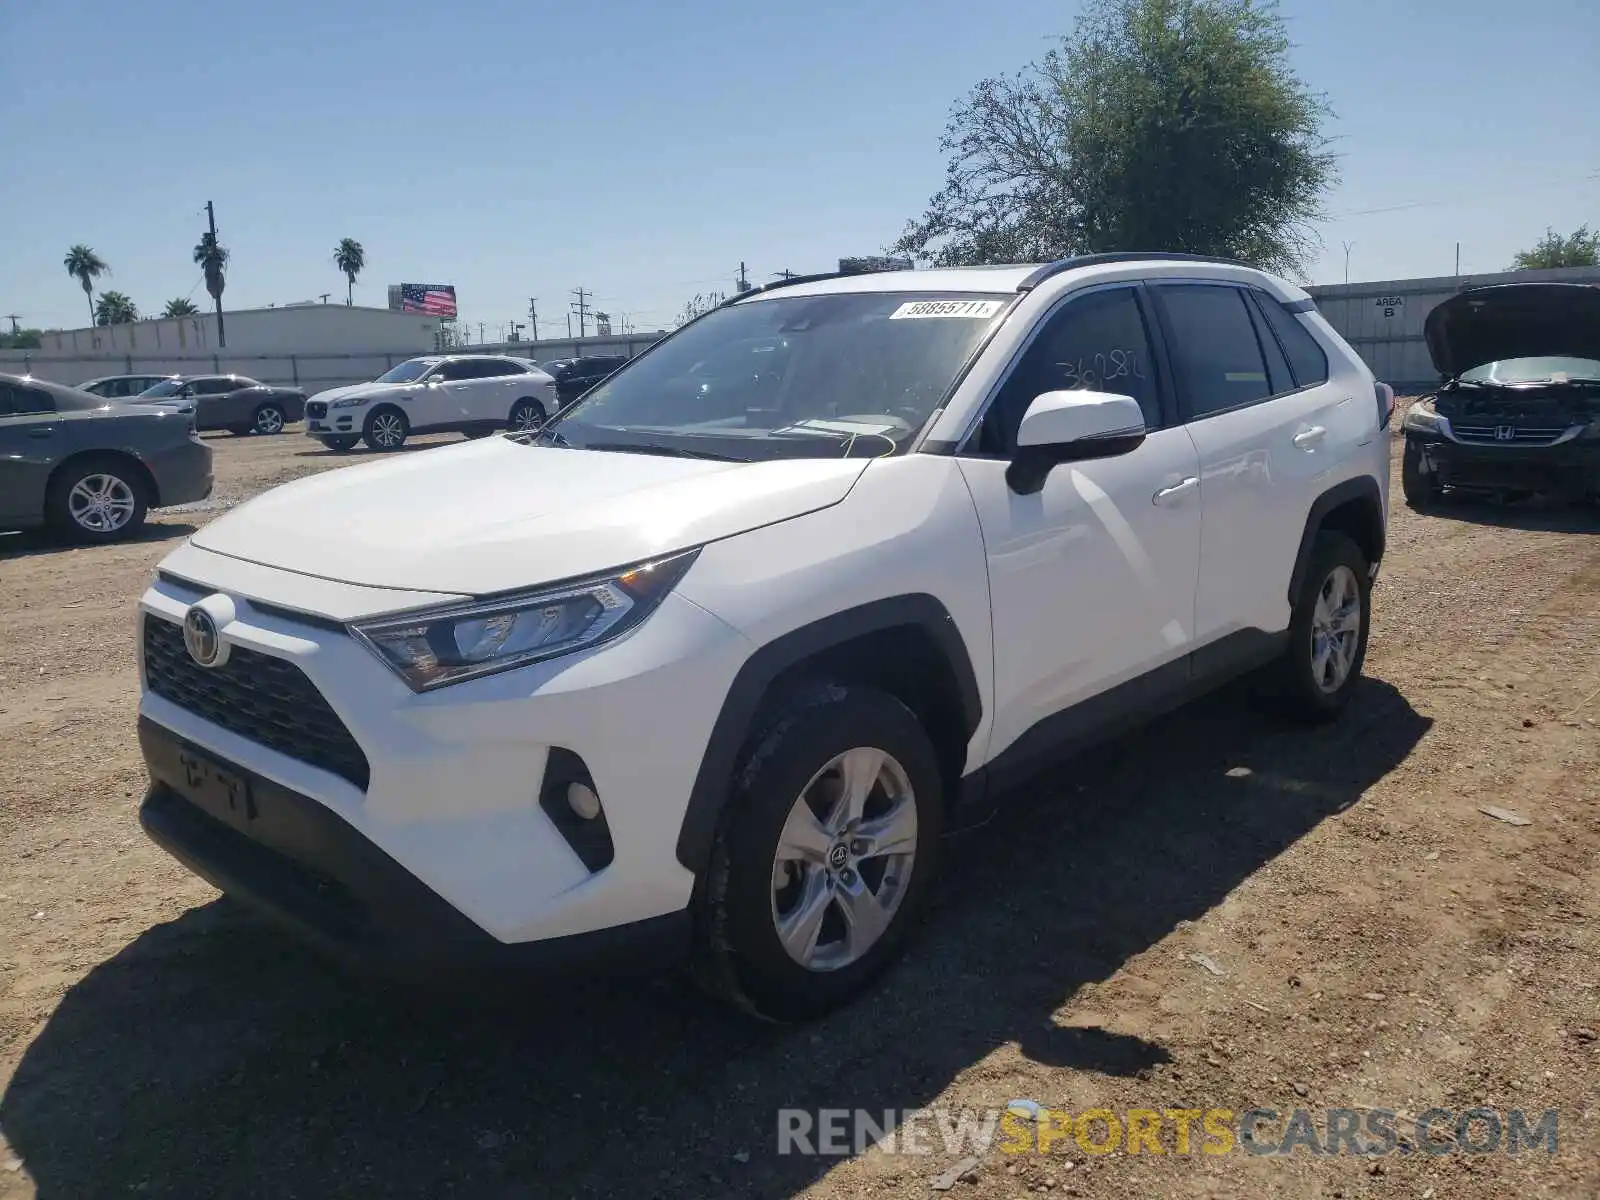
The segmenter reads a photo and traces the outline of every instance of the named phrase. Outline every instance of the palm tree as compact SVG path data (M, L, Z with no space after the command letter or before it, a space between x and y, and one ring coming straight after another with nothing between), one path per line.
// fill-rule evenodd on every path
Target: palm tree
M118 291L104 291L94 306L93 316L96 325L106 326L136 322L140 319L137 308L129 297Z
M95 322L95 307L92 293L94 280L101 275L110 273L110 268L91 248L83 244L76 244L70 248L64 259L64 266L68 274L77 279L85 292L91 316L91 323Z
M364 250L360 243L347 237L340 240L335 249L333 260L337 268L347 276L347 305L353 305L353 286L357 275L363 270L365 265Z
M196 315L199 311L198 307L190 300L186 298L177 298L168 301L161 315L165 318L173 318Z
M202 267L207 292L214 300L217 316L219 346L226 346L221 300L225 285L224 270L229 259L230 252L219 244L214 233L206 232L193 250L193 261Z

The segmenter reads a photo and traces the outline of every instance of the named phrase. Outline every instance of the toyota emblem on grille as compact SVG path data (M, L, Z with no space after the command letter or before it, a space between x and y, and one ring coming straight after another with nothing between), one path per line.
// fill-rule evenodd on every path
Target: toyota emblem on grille
M1512 441L1515 437L1515 427L1507 425L1500 425L1495 427L1494 436L1497 441Z
M210 667L217 665L222 645L217 623L210 613L198 604L188 608L184 622L184 643L190 655L199 666Z

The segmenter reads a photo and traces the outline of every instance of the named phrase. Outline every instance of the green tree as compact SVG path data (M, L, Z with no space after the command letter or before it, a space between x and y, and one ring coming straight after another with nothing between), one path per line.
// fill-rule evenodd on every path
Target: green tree
M1091 252L1157 250L1222 255L1298 275L1318 243L1310 223L1321 215L1321 198L1338 176L1322 130L1330 108L1292 70L1284 23L1272 0L1091 0L1073 31L1039 61L1014 77L986 79L954 107L940 145L949 158L944 185L891 249L938 265L1038 261Z
M10 332L0 332L0 349L39 349L42 344L42 330L35 328L19 328Z
M676 319L676 326L683 325L723 303L727 298L725 293L715 292L707 294L698 293L685 302Z
M137 322L140 318L137 308L130 298L119 291L112 290L102 293L94 307L94 323L99 326L107 326Z
M217 317L219 345L226 346L223 321L222 298L225 286L225 269L231 253L218 242L216 235L207 231L193 249L193 261L202 268L207 292L214 301Z
M68 274L78 280L85 293L92 324L95 319L95 307L93 297L93 285L98 276L111 274L109 266L88 245L78 244L71 247L64 258L64 266Z
M1531 248L1517 253L1509 269L1521 270L1600 266L1600 232L1592 232L1585 224L1575 230L1570 236L1564 237L1548 227L1543 238Z
M173 318L196 315L199 311L198 307L188 298L176 298L168 301L162 313L163 318Z
M347 278L347 305L353 304L353 288L357 275L364 269L365 263L364 250L361 244L353 239L347 237L340 240L335 249L333 257L334 264Z

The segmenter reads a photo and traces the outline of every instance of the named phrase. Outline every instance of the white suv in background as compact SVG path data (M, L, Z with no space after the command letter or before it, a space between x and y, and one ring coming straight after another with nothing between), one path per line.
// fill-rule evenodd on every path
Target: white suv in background
M1008 786L1096 736L1262 667L1305 714L1334 715L1356 690L1367 641L1370 588L1385 548L1392 397L1292 284L1234 263L1172 255L1104 255L1035 266L807 277L738 296L654 346L537 431L307 478L266 493L208 524L165 560L140 605L141 738L152 781L141 815L150 836L195 870L339 955L389 969L498 964L643 967L689 955L716 991L772 1018L804 1018L856 994L901 947L933 877L942 833L983 817Z
M306 433L338 451L351 451L360 440L373 450L398 450L410 435L453 431L476 437L504 429L533 430L558 409L555 381L532 360L507 356L462 354L417 357L398 364L373 382L324 390L306 402Z

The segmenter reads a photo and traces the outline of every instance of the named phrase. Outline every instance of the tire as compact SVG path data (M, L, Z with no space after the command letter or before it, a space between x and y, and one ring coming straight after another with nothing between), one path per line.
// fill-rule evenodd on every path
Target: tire
M545 408L539 401L529 398L521 398L513 405L508 422L508 429L519 432L532 432L545 422L547 416Z
M362 437L369 449L377 451L393 451L401 448L409 435L409 423L404 413L394 407L383 407L369 414L366 420Z
M269 402L258 407L253 416L250 428L253 433L264 435L274 435L282 433L287 422L285 410L278 404Z
M1437 503L1442 493L1441 487L1436 483L1433 474L1425 470L1420 447L1409 436L1404 443L1402 458L1402 489L1407 505L1417 512L1426 511Z
M51 481L46 500L46 517L49 524L63 534L83 542L110 543L133 537L144 525L149 500L148 485L142 471L129 460L115 457L94 457L71 463Z
M321 437L320 440L324 446L336 452L345 453L352 451L361 439L359 435L334 435Z
M1358 546L1344 533L1324 531L1317 533L1291 617L1288 645L1278 671L1282 694L1296 714L1311 720L1329 720L1343 710L1359 679L1367 646L1371 620L1370 567ZM1351 615L1360 623L1353 631L1347 627ZM1354 632L1353 644L1345 635Z
M747 747L717 834L705 885L697 901L697 971L702 985L720 998L770 1021L801 1020L823 1014L859 994L903 950L935 870L944 809L942 776L936 754L919 720L897 699L867 687L823 685L793 698ZM862 771L881 761L857 808L867 825L893 815L898 838L910 837L911 855L862 853L863 841L827 835L828 811L843 782L843 761ZM856 896L849 909L888 919L877 934L853 946L846 917L845 896ZM809 831L807 856L780 852L780 838ZM780 922L790 925L793 953L779 934ZM804 911L818 914L811 923L800 921Z

